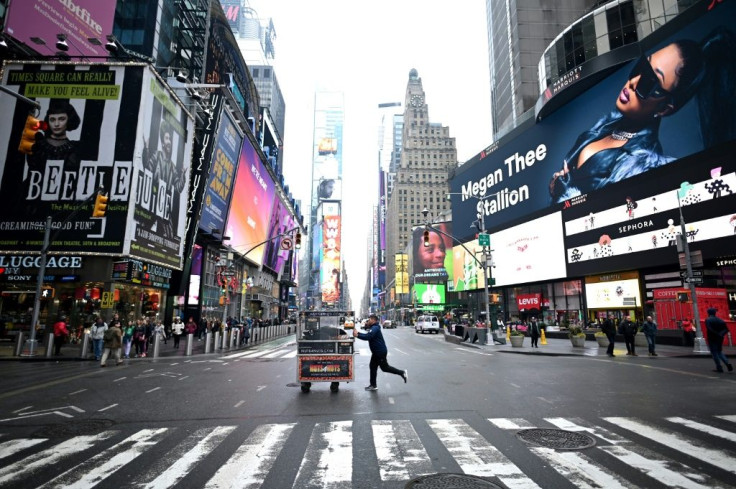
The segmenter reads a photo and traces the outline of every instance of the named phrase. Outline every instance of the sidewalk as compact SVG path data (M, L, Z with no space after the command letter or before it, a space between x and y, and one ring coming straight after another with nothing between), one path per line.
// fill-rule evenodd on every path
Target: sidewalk
M581 356L606 357L606 348L599 347L596 341L588 340L583 348L573 347L569 339L546 338L546 345L540 341L539 348L531 348L531 338L525 337L523 347L512 347L509 341L504 345L495 345L490 343L485 345L477 343L461 342L461 338L445 333L445 341L451 343L469 347L482 349L491 352L547 356ZM668 357L711 358L710 351L703 354L693 352L693 347L666 345L656 345L656 352L659 357ZM625 343L616 341L614 355L627 357ZM723 351L730 361L736 360L736 347L724 346ZM637 347L636 351L639 357L648 357L647 347Z

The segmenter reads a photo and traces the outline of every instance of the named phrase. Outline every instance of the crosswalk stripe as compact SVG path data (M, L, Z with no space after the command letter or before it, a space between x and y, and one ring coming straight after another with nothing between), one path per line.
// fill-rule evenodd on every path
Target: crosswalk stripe
M297 356L297 350L293 350L282 356L281 358L293 358Z
M280 349L273 351L273 352L263 356L263 358L275 358L280 356L284 354L284 353L288 353L291 351L287 350Z
M717 417L717 418L736 423L736 415L720 415L718 416L714 416Z
M272 424L262 425L255 429L246 440L205 485L206 489L240 488L244 489L261 487L295 425L293 422L289 424Z
M462 420L458 419L432 419L427 422L452 455L465 473L482 477L489 477L496 476L511 489L539 488L539 486L530 479L495 447L490 444L477 432Z
M736 473L736 464L733 463L733 459L728 453L718 450L709 448L703 443L688 439L686 437L663 431L631 419L622 417L606 417L605 420L626 429L634 432L641 436L645 437L702 461L721 468L732 473Z
M26 449L48 440L41 438L39 439L23 439L11 440L1 443L0 444L0 459L6 458Z
M630 443L627 439L600 426L596 426L578 418L569 419L561 418L545 418L545 420L560 429L578 432L586 432L603 440L611 444L615 445L623 443Z
M679 417L668 417L666 420L683 425L710 435L725 439L732 442L736 442L736 433L732 433L725 430L687 419Z
M340 422L320 423L316 424L309 441L293 486L294 489L328 488L335 489L350 489L352 485L352 421L338 421Z
M535 427L526 420L521 418L488 418L487 420L496 426L501 429L509 430L520 429L527 429Z
M593 489L597 488L616 489L627 489L636 487L588 458L582 454L569 451L561 452L550 448L538 447L531 447L531 451L547 462L551 467L577 487L581 489Z
M113 431L106 431L96 435L88 435L75 437L52 447L48 449L31 455L15 463L0 468L0 486L5 483L15 480L42 467L55 465L65 458L90 448L100 441L105 440L113 436L117 432Z
M400 481L423 475L432 473L433 469L431 461L410 421L406 420L398 420L394 421L372 421L372 427L374 443L382 481Z
M200 461L222 442L222 440L234 430L237 426L218 426L213 429L209 428L200 429L195 432L173 450L155 467L135 481L135 485L150 489L162 489L172 487L193 470L196 464ZM169 467L162 473L158 474L158 467Z
M168 429L163 427L158 429L143 429L132 435L118 444L97 454L88 460L83 467L74 467L56 477L39 488L81 489L90 488L95 486L113 473L139 456L149 448L159 442ZM84 471L88 466L89 470Z

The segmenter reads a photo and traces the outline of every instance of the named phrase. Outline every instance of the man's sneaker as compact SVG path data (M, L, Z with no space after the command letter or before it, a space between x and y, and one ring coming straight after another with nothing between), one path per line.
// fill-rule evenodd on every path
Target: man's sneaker
M731 372L733 371L733 365L729 363L727 364L726 364L728 371Z
M369 385L365 387L366 392L367 391L374 391L378 390L378 387L376 386Z
M404 381L404 383L407 383L408 381L408 370L404 370L402 377Z

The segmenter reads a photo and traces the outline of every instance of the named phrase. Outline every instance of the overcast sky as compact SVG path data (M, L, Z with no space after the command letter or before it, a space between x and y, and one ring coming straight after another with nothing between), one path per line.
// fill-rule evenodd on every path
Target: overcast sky
M272 18L276 32L274 69L286 103L286 125L284 139L284 178L295 198L302 200L306 218L309 201L312 149L314 92L323 89L342 91L345 97L345 116L343 150L343 254L354 306L358 310L366 278L367 251L366 246L371 220L371 208L377 201L378 130L379 120L378 103L403 102L410 69L417 69L425 91L430 121L449 127L451 136L455 138L459 162L465 162L490 143L490 97L485 0L460 0L452 3L438 0L373 0L369 2L338 0L249 0L261 18Z

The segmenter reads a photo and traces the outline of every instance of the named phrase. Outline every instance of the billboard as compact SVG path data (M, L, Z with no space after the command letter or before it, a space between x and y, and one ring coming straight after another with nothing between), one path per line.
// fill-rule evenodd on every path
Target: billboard
M176 268L182 268L181 258L186 224L186 209L188 202L189 181L191 172L194 125L191 117L182 106L174 102L160 78L147 69L144 73L141 101L139 133L136 143L137 150L134 157L133 189L135 200L130 210L124 253Z
M564 245L560 211L492 234L490 238L494 267L492 271L492 275L496 282L496 286L534 282L565 277L566 273L564 254Z
M239 155L243 140L243 135L233 121L228 111L222 111L222 116L218 130L211 167L205 190L203 206L199 226L204 232L209 232L213 229L224 230L235 178Z
M288 208L277 195L274 200L274 204L270 220L268 236L269 241L266 245L265 252L264 265L270 268L280 274L283 270L284 265L289 256L290 249L282 249L283 238L282 234L295 227L295 221Z
M481 289L485 289L485 278L483 268L477 261L483 262L483 258L482 251L483 247L479 245L478 240L474 240L464 243L464 247L459 245L454 246L453 251L453 291L457 292Z
M733 1L720 3L706 14L707 2L700 2L692 9L701 9L703 14L669 38L655 45L653 40L641 43L641 57L613 70L609 76L545 119L537 122L503 145L492 145L460 167L457 176L450 181L451 192L463 194L452 197L454 227L467 235L458 236L461 240L469 238L469 229L478 211L489 217L495 229L519 222L524 217L551 207L560 209L612 185L672 164L677 160L734 139L736 130L733 88L721 72L736 69L733 56L712 55L706 52L720 47L733 39L732 26L736 24L736 5ZM687 51L687 62L683 61L681 50Z
M614 275L601 277L586 277L585 290L586 300L588 308L593 309L622 308L625 307L639 307L643 305L642 303L638 278L631 278L627 275L619 276Z
M109 53L105 49L105 37L113 31L113 21L117 2L112 0L82 0L50 2L46 0L25 0L10 2L6 16L5 32L20 41L46 56L54 55L58 51L54 46L57 40L55 34L62 34L66 36L70 56L106 57ZM43 44L39 44L31 39L39 39L40 32L43 36ZM90 43L90 38L100 40L98 44Z
M141 205L149 205L150 225L157 223L157 211L164 213L170 223L182 216L184 209L177 207L183 195L168 191L156 207L150 194L144 195L145 185L153 189L153 176L173 176L171 167L160 152L157 130L161 120L161 101L165 102L167 117L178 130L169 140L182 183L188 184L188 169L191 158L191 123L158 79L143 65L70 64L11 63L4 66L2 84L8 88L38 101L41 106L39 117L49 121L48 130L39 132L30 155L19 153L18 146L30 107L9 96L0 97L0 109L8 121L0 130L0 191L5 205L0 208L0 249L26 251L41 248L43 235L42 230L47 216L52 216L51 248L55 251L106 254L133 253L131 246ZM101 185L108 194L109 202L104 218L91 218L94 197ZM168 255L164 259L149 253L145 258L177 268L180 261L180 250L174 237ZM149 140L154 159L145 158L148 174L142 174L144 150ZM169 240L163 229L149 229L155 242ZM155 127L152 121L154 104L159 106Z
M191 273L189 277L188 295L187 302L190 305L195 305L199 304L200 297L201 277L202 272L203 250L202 246L196 244L193 246L192 257Z
M397 294L409 294L409 285L408 262L408 255L401 253L399 254L395 254L395 288Z
M230 210L227 221L226 234L231 238L229 244L244 253L254 247L245 257L258 265L262 265L265 247L263 243L268 239L269 224L275 197L275 185L250 140L246 138L241 150Z
M413 289L416 298L416 302L420 304L445 304L445 286L441 284L415 284Z
M337 178L330 178L319 181L317 189L317 196L320 201L338 201L342 200L342 180Z
M452 281L453 275L452 239L447 235L452 235L452 224L448 222L433 224L435 229L429 229L429 246L424 246L423 237L424 227L417 227L413 232L413 253L412 260L414 277L416 282L441 282Z
M332 216L325 216L322 225L323 234L322 249L322 261L320 271L320 278L322 297L322 303L333 303L339 301L341 293L340 286L341 254L341 217L337 215Z

